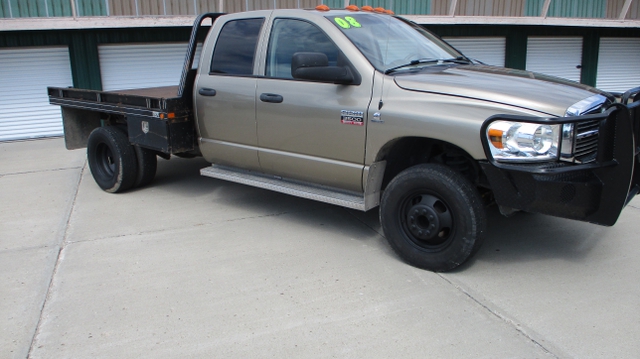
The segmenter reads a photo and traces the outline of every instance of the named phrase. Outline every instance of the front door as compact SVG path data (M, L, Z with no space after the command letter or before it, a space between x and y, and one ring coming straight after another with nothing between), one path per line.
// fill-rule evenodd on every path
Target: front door
M371 98L372 74L361 74L361 83L354 85L343 85L331 83L293 79L291 72L292 55L298 52L321 52L327 55L330 66L341 66L348 62L341 51L320 28L307 20L287 18L276 18L273 23L266 55L265 77L257 79L256 107L260 164L264 172L281 176L359 192L363 190L362 177L364 165L367 113Z

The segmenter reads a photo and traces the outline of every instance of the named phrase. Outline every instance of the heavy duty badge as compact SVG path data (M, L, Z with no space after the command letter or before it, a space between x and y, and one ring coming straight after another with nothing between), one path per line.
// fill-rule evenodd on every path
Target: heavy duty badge
M142 129L143 133L147 134L149 131L149 122L147 121L142 121L141 124Z
M346 124L356 125L360 126L364 125L364 112L360 111L341 110L341 123Z

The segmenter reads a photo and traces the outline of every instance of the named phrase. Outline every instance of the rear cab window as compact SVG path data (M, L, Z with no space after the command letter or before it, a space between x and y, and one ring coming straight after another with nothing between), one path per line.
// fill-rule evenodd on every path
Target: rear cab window
M253 69L256 52L260 31L264 22L264 18L255 18L253 19L243 19L230 21L223 26L218 37L214 50L210 70L210 74L221 74L230 75L249 76L253 75Z

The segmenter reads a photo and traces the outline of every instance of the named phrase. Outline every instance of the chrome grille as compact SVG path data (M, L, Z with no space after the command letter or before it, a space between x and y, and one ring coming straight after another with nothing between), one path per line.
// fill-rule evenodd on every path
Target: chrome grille
M575 162L584 163L595 161L597 153L599 125L600 124L598 120L593 120L576 123L576 138L574 152L574 158Z
M570 155L563 152L564 161L580 163L587 163L595 161L597 156L600 120L586 120L586 121L576 122L575 126L573 142L573 151ZM567 109L565 116L578 116L601 113L610 105L611 100L603 95L598 94L579 101Z

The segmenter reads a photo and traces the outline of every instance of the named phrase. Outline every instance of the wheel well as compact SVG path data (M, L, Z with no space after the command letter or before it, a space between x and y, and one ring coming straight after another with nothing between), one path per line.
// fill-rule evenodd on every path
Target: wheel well
M415 165L425 163L437 163L445 165L457 172L461 174L475 185L479 185L481 172L477 162L465 151L459 147L446 142L433 139L416 137L405 137L391 142L384 146L380 152L376 161L386 160L387 161L382 187L383 190L395 176L404 170Z

